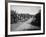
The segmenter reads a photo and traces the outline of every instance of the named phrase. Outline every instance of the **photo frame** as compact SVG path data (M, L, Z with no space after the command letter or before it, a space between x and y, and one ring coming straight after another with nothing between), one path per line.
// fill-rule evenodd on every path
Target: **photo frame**
M5 34L7 36L8 35L8 36L25 36L25 35L40 35L40 34L45 34L45 3L42 2L27 2L27 1L8 1L7 4L5 4L5 6L6 8L5 8ZM29 21L26 22L26 24L25 24L25 19L27 18L28 20L30 20L30 17L31 17L31 20L36 20L37 19L37 21L35 21L35 22L33 21L34 23L32 23L32 21L31 21L31 26L29 25ZM39 14L40 11L40 18L36 16L39 16L39 15L36 15ZM22 20L20 20L22 16ZM24 23L23 23L23 19L24 19ZM17 26L17 25L20 25L20 26ZM38 20L37 18L39 18ZM30 27L32 28L30 29ZM16 21L17 21L17 24ZM22 24L21 24L22 21ZM15 14L15 13L17 13ZM28 14L26 15L26 14ZM30 15L32 15L30 16ZM23 16L25 16L23 17ZM20 21L18 22L18 21ZM28 16L28 17L27 16ZM20 17L20 18L19 17ZM25 18L24 17L25 17ZM37 17L37 18L36 18ZM13 18L13 19L12 19ZM14 19L15 18L15 19ZM19 18L19 19L18 19ZM33 19L32 19L33 18ZM14 21L13 21L14 20ZM39 22L38 21L39 21ZM37 22L38 22L38 23ZM27 23L28 23L28 24ZM20 24L21 24L21 25ZM25 24L25 25L24 24ZM34 25L33 24L34 24ZM33 25L33 26L32 25ZM26 27L27 26L27 27ZM29 27L29 28L28 27ZM24 30L23 30L24 29Z

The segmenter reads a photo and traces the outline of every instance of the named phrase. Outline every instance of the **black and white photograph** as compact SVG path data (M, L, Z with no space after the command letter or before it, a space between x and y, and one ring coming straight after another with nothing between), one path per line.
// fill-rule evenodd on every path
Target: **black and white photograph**
M17 5L11 5L11 14L10 17L11 17L11 31L29 31L29 30L35 30L35 29L37 30L40 29L40 26L41 24L40 24L41 17L40 17L41 15L40 15L41 13L40 13L41 11L40 11L40 7L36 7L36 6L17 6ZM34 11L33 11L34 10ZM37 10L37 11L36 10ZM35 12L36 11L36 12ZM34 12L34 13L33 13Z
M35 4L29 3L31 4L27 3L15 3L9 2L8 5L8 35L12 35L15 34L13 35L20 34L30 34L39 33L43 33L43 4Z

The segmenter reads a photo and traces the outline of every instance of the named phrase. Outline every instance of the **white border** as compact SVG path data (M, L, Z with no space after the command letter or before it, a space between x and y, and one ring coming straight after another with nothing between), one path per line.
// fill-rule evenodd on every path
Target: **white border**
M41 4L31 4L19 3L8 3L8 35L20 34L26 34L31 33L29 34L36 33L43 33L43 5ZM10 29L10 24L11 26L10 21L10 5L19 5L30 6L41 6L41 19L42 17L41 22L41 30L35 31L19 31L11 32Z

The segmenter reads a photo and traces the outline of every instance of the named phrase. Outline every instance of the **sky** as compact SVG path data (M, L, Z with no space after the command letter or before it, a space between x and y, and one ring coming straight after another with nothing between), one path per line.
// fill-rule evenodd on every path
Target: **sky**
M11 5L10 9L11 7L11 10L13 10L20 14L20 13L27 14L27 13L33 15L37 14L41 8L40 6L28 6L16 5Z

